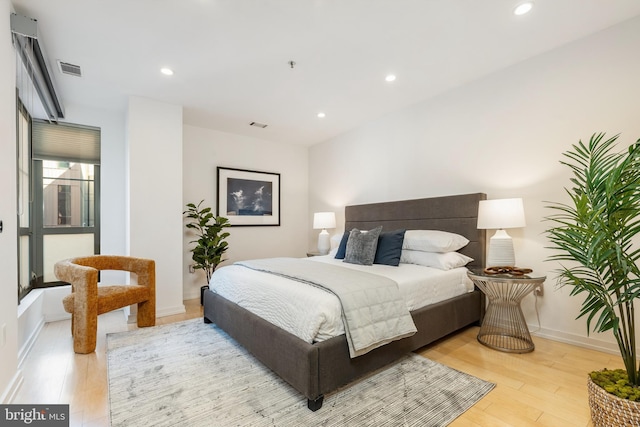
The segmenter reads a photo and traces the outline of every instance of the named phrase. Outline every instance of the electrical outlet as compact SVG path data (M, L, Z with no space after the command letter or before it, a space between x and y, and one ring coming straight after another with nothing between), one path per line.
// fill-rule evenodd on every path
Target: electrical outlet
M543 284L542 283L538 285L534 288L534 295L539 296L543 296L544 294Z
M194 273L195 273L194 265L193 264L189 264L188 269L189 273L193 274Z

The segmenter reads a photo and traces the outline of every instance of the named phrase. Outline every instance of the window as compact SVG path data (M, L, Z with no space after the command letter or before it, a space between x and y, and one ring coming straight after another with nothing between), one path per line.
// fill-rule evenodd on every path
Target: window
M30 183L31 169L31 132L31 118L23 104L18 99L17 127L17 185L18 243L18 300L22 299L33 287L31 263L33 259L33 236L31 232L32 226L31 216L32 196Z
M73 257L100 254L99 180L100 162L100 129L72 124L53 123L32 119L30 129L30 140L26 136L27 143L19 135L19 140L30 148L28 160L29 172L23 173L19 167L20 176L28 176L27 190L17 192L19 199L29 198L24 210L27 214L24 221L20 220L21 238L19 251L22 255L20 260L21 278L19 286L19 299L34 288L62 285L55 276L54 265L59 260Z
M43 223L44 227L72 226L79 227L93 227L95 222L94 165L82 163L51 161L42 161L43 173L42 187L44 204Z
M70 207L71 201L71 185L57 185L58 192L57 209L58 213L57 218L58 218L57 225L71 225L71 211ZM47 206L45 203L45 218L46 216L46 210Z

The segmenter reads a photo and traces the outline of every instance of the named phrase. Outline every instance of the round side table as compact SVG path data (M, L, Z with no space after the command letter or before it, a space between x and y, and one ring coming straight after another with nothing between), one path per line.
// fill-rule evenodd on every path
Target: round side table
M482 344L496 350L515 353L524 353L533 351L535 346L532 340L523 314L520 305L521 300L545 281L546 276L534 277L530 275L516 276L505 274L489 275L480 270L469 271L468 276L474 283L488 298L488 303L485 315L477 339Z

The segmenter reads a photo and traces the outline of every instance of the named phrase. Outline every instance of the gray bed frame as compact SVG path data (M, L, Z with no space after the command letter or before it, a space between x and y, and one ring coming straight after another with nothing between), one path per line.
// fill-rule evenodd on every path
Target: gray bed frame
M350 359L346 337L342 335L322 342L310 344L270 323L243 308L208 290L204 292L204 323L214 323L227 333L265 365L286 381L308 399L308 408L315 411L321 407L324 395L396 360L410 352L433 342L471 324L478 324L484 315L485 304L483 294L477 289L473 292L416 310L411 313L418 331L415 335L388 344L356 358ZM475 259L469 267L485 267L486 232L477 228L478 201L487 199L485 193L470 194L349 206L345 207L345 230L356 228L365 230L383 224L383 230L410 229L431 229L455 232L468 238L470 242L461 252Z

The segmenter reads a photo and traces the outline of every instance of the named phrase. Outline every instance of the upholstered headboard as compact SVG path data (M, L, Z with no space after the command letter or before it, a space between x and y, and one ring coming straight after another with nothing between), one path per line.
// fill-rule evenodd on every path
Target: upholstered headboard
M465 236L470 242L467 246L458 251L473 258L474 262L470 263L469 267L484 268L486 256L486 231L477 229L478 201L486 199L486 194L480 193L378 203L345 206L345 231L354 228L366 230L382 224L384 232L399 229L418 229L441 230L455 233Z

